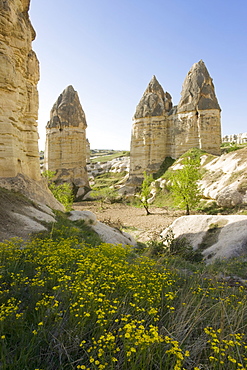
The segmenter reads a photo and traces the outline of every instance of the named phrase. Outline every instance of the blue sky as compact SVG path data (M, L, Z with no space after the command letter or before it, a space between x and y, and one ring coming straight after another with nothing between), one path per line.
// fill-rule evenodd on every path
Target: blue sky
M217 97L222 110L222 135L247 132L247 120L245 110L247 102L247 0L241 0L152 0L31 0L30 17L37 34L33 47L39 59L41 78L38 86L40 102L39 121L40 149L44 149L46 124L49 119L50 111L58 96L68 85L72 85L78 93L87 119L87 136L93 149L129 149L130 144L132 121L136 106L154 74L165 90L172 95L174 105L178 104L183 82L192 65L202 59L205 63L214 82Z

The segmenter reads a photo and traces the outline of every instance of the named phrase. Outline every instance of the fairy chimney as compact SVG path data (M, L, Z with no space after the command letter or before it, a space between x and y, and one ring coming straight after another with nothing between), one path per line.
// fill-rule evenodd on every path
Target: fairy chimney
M166 157L177 158L190 149L194 147L215 155L220 155L221 133L221 110L215 92L213 82L203 61L202 60L193 65L191 69L188 73L183 85L180 102L177 106L172 107L171 97L169 93L165 92L154 76L151 81L136 109L133 121L131 140L130 161L130 169L129 184L136 186L142 182L144 172L151 173L157 172Z
M213 81L203 61L201 59L199 62L194 64L188 73L183 84L180 102L177 107L177 111L173 118L171 116L171 129L173 128L173 135L174 140L172 157L177 158L192 147L195 147L215 155L220 155L221 135L221 111L215 92Z
M134 117L134 122L132 128L130 155L130 173L132 178L140 178L143 176L143 172L153 173L159 169L162 159L166 157L168 152L168 146L167 115L172 107L172 102L170 94L164 91L162 87L157 80L155 76L153 76L138 105Z
M47 124L46 129L46 142L44 168L47 170L56 172L55 179L58 183L64 182L68 182L72 184L76 198L79 199L83 197L89 187L88 178L86 168L87 149L86 136L86 126L87 128L86 118L80 102L78 94L70 84L62 93L57 100L52 109L50 115L50 120Z

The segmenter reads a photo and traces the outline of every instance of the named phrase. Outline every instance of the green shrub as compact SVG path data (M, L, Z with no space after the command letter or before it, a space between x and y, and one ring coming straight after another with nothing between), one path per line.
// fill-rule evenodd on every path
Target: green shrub
M150 195L151 185L151 184L153 180L153 176L152 175L148 175L145 171L144 173L144 178L142 183L140 192L137 195L138 199L139 199L143 206L146 211L146 215L150 215L148 199Z
M203 256L199 250L194 250L189 241L185 237L175 238L172 230L169 230L164 240L163 239L164 250L164 254L167 256L179 256L183 258L184 260L192 262L200 262L203 260Z
M121 200L121 198L117 192L117 191L111 188L105 187L101 187L103 188L94 188L90 195L93 198L100 200L101 204L106 203L110 203L110 204L118 202L122 201Z
M46 171L41 175L44 177L48 180L48 186L51 191L56 199L63 205L64 205L66 211L70 211L72 209L72 205L74 200L73 190L72 185L68 183L57 184L53 181L54 175L55 177L55 172L51 171Z
M189 215L192 208L195 208L198 204L201 198L201 194L202 192L198 185L198 181L202 178L202 174L200 168L200 157L196 151L194 156L192 151L191 156L186 156L181 163L184 166L180 169L176 170L170 172L169 177L170 181L169 190L171 191L174 198L174 203L180 207L186 210L186 214Z
M222 154L225 153L229 153L240 149L244 147L234 142L230 142L232 143L222 143L221 148Z

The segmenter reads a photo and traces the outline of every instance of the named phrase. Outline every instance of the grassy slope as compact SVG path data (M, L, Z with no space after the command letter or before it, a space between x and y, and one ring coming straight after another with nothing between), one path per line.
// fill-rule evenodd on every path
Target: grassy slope
M95 153L91 161L94 163L95 162L105 162L110 161L116 158L127 156L129 156L129 152L125 151L115 151L110 153L109 155L107 151L105 152L99 153Z

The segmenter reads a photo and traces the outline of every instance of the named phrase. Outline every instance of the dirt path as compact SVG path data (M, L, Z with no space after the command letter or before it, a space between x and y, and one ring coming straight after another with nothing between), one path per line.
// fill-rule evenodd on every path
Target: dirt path
M111 226L120 227L140 241L145 242L158 236L160 232L172 223L177 218L184 214L177 211L173 214L165 208L167 207L159 208L150 208L151 214L147 217L144 208L138 208L120 203L108 204L104 204L102 208L98 202L87 201L89 202L85 202L75 203L73 206L74 210L89 210L96 214L98 220Z

